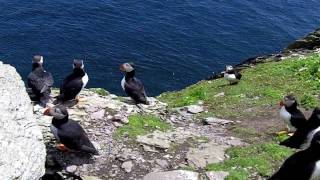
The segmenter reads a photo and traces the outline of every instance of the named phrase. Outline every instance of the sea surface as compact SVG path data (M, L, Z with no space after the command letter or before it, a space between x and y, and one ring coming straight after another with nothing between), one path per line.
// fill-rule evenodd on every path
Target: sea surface
M58 0L0 0L0 59L15 66L25 79L31 68L31 61L34 54L42 54L45 58L45 68L53 74L55 79L55 85L59 86L64 77L72 71L72 62L74 58L80 58L85 60L85 68L89 76L88 87L102 87L115 94L124 95L119 83L124 75L118 70L121 63L130 61L136 64L137 76L144 82L148 95L157 95L162 92L167 91L178 90L207 77L211 72L223 69L226 64L236 64L252 56L277 52L296 39L305 35L320 26L320 0L192 0Z

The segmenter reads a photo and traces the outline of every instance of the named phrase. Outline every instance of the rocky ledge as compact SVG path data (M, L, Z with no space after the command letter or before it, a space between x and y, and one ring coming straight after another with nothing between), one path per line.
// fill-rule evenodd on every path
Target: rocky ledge
M226 175L224 172L210 173L205 174L205 167L208 163L221 162L225 157L224 150L231 146L237 146L243 144L240 139L224 135L226 131L225 127L232 121L217 119L213 117L204 119L196 117L198 113L206 110L200 105L195 105L172 110L168 110L166 105L154 98L149 98L150 105L141 105L137 106L132 103L130 99L121 97L111 94L100 95L90 90L83 90L80 95L83 101L69 109L70 114L72 119L77 120L84 128L99 151L101 155L90 157L70 152L59 152L55 147L55 141L49 129L51 121L51 117L42 115L40 107L35 106L34 111L38 122L42 130L47 148L47 173L52 173L57 172L66 176L65 178L74 179L74 175L83 179L143 179L147 180L156 179L165 179L165 177L170 177L170 179L199 179L202 177L211 177L223 179ZM132 114L151 114L157 117L171 126L167 131L156 130L147 134L134 137L125 134L120 138L114 137L117 129L127 125ZM73 176L69 176L65 174L73 174ZM145 128L149 124L144 124Z

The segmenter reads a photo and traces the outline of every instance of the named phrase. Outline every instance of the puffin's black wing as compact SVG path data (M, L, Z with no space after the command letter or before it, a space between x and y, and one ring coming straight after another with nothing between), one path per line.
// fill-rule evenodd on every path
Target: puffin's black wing
M78 122L77 122L73 120L69 119L68 123L62 126L58 131L58 135L61 142L62 143L67 147L74 150L77 150L94 154L98 154L98 152L90 141L85 132Z
M309 152L309 149L295 153L286 160L285 161L278 171L273 176L268 179L271 180L288 180L292 179L307 180L309 179L314 169L315 162L316 160L312 158L312 152Z
M54 81L51 73L44 71L40 71L36 72L32 72L29 74L27 79L28 85L34 91L36 91L36 93L43 94L43 93L50 94L50 89L53 85Z
M146 93L144 87L142 83L139 79L135 78L134 78L128 82L125 83L125 91L132 99L138 103L142 103L147 104L147 98Z
M240 72L236 71L234 71L234 72L236 79L240 80L242 76L242 74Z
M292 113L291 114L291 119L290 119L292 126L293 126L298 129L302 127L306 126L307 122L307 121L303 113L299 110L296 111Z
M72 74L71 74L64 79L63 83L60 88L60 94L58 97L58 99L65 100L70 100L75 98L77 94L81 91L83 83L82 82L81 77L76 77Z

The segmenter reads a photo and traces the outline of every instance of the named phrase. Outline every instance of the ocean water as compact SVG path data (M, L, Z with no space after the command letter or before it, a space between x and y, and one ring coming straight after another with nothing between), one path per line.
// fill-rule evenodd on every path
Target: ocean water
M119 65L124 62L131 61L136 64L137 76L144 82L148 95L157 95L162 92L181 89L206 77L213 71L221 70L227 64L236 64L249 57L277 52L296 39L305 35L320 26L320 1L316 0L250 0L160 0L81 0L30 0L26 1L10 0L0 0L0 59L6 63L14 65L24 78L30 73L32 56L36 54L45 55L45 68L54 75L56 86L60 84L62 80L72 69L71 63L74 58L81 58L85 60L85 67L89 77L88 87L102 87L116 94L123 94L120 84L123 75L119 70Z

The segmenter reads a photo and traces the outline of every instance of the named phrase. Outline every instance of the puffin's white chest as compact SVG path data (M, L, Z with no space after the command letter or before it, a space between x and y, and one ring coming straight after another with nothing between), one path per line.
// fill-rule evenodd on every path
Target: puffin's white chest
M231 82L235 82L238 81L238 80L235 75L236 74L231 74L225 73L224 76L225 79Z
M50 129L56 139L56 140L60 141L58 134L58 130L52 123L50 126Z
M125 81L126 83L125 78L124 76L123 79L121 81L121 86L124 91L125 89Z
M310 145L313 138L316 133L320 131L320 127L317 128L308 133L308 135L306 141L302 146L303 149L307 149Z
M313 172L309 180L319 180L320 178L320 161L317 161L314 168Z
M87 84L89 79L87 73L84 74L86 75L82 77L83 86L81 87L84 88Z
M286 110L284 106L282 106L280 112L280 118L287 124L291 127L292 127L290 119L291 119L291 114Z

